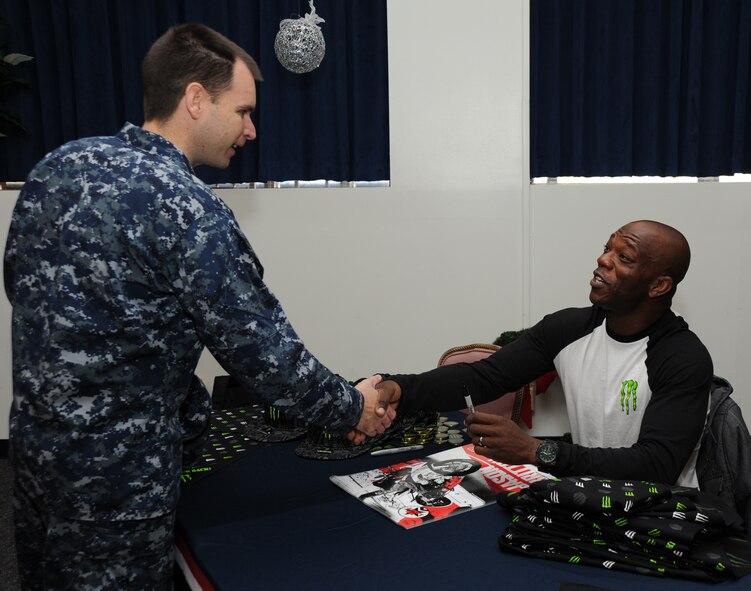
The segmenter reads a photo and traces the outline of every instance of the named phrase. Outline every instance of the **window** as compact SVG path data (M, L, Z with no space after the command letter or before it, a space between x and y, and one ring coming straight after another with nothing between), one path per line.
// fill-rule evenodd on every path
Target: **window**
M741 0L623 1L573 0L531 0L530 97L530 165L532 177L693 177L701 179L751 172L751 3Z
M34 61L17 66L30 85L2 99L10 111L18 114L27 132L16 132L0 140L0 180L21 181L45 153L74 138L116 133L126 120L139 125L143 120L140 70L142 58L155 39L177 22L204 22L239 44L259 62L265 80L258 84L258 107L254 116L259 138L242 149L225 171L200 167L195 172L210 184L275 186L279 183L327 179L331 185L384 181L390 178L389 152L388 79L386 0L315 0L316 13L326 21L321 24L327 49L320 67L308 74L295 74L284 69L276 58L273 46L281 19L294 18L309 4L295 0L220 2L213 0L130 0L126 2L102 2L98 0L61 0L30 3L26 0L9 0L3 3L7 50L34 56Z

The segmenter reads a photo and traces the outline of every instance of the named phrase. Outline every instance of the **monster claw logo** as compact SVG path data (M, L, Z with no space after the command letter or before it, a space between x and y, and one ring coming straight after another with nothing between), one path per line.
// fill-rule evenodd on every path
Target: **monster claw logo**
M632 410L636 411L637 407L637 394L638 382L634 380L624 380L621 387L620 394L621 408L627 415Z

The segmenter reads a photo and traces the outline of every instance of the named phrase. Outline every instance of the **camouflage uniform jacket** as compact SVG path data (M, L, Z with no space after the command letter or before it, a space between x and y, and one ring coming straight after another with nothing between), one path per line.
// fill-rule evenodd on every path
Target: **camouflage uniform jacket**
M9 445L16 474L30 493L44 500L52 510L83 519L141 519L161 514L176 507L183 435L179 418L199 357L205 345L231 375L289 414L345 433L357 423L364 402L359 392L323 366L303 345L279 304L262 280L263 269L229 208L194 174L185 154L165 139L128 123L117 135L72 141L46 156L32 171L15 205L4 258L5 289L12 306L13 392ZM194 424L209 417L192 417Z

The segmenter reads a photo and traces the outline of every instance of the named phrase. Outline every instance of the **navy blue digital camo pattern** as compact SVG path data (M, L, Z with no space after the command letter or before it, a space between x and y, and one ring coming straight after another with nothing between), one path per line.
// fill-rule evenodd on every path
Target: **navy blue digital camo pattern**
M17 561L23 591L56 591L60 590L97 591L107 590L170 591L173 587L174 561L174 512L150 519L99 521L70 519L63 515L41 515L35 503L26 497L23 491L16 488L14 496L14 518Z
M263 269L230 209L195 176L185 155L166 139L128 123L116 136L83 139L68 143L44 158L31 173L15 206L5 254L5 289L13 307L12 325L14 390L9 444L17 476L26 483L28 493L44 500L50 509L83 519L143 519L173 510L177 501L183 437L198 437L208 424L208 393L191 382L204 345L231 375L288 414L344 434L356 424L364 406L360 393L326 368L304 347L278 302L262 280Z

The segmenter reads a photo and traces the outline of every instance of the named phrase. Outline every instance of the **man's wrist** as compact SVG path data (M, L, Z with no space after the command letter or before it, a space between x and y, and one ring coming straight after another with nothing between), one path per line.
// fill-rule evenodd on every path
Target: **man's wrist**
M560 448L556 441L548 440L542 440L537 447L535 453L535 465L540 468L545 469L549 469L555 466L559 458Z

